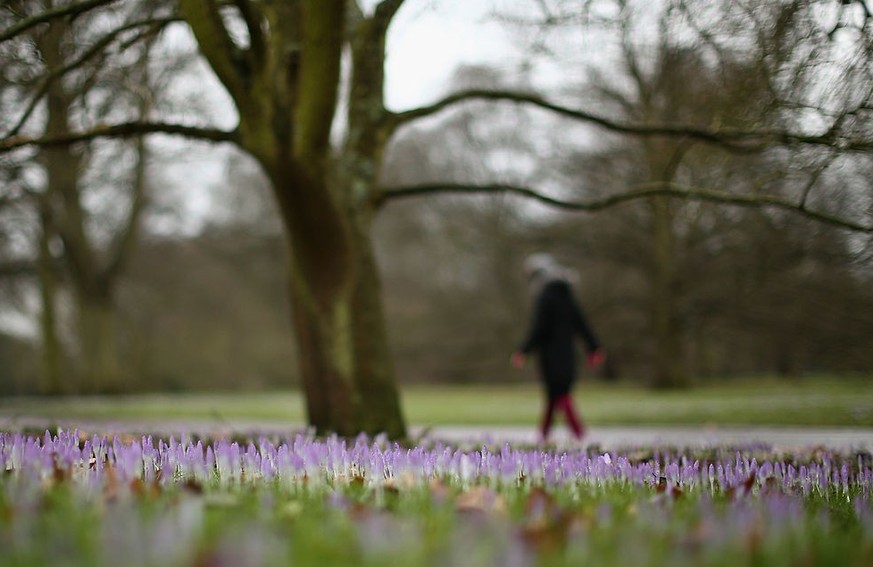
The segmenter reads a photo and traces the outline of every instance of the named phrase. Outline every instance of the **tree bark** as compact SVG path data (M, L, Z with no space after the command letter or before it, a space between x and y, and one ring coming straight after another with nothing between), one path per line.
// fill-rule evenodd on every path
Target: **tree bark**
M653 385L657 388L678 388L688 386L688 378L684 369L680 327L677 315L674 268L674 246L673 220L668 197L654 197L652 201L653 232L652 317L656 345L654 363Z
M84 391L91 393L118 393L122 391L121 370L117 346L117 323L116 311L109 294L89 295L78 297L79 315L79 332L82 361L81 371L84 381Z
M64 385L62 381L62 374L63 352L58 336L56 310L56 299L57 283L50 246L51 232L51 221L43 203L41 204L40 217L41 232L40 236L39 265L38 270L41 308L40 317L40 329L42 348L42 368L41 393L48 395L59 395L64 393Z
M335 433L344 436L352 436L361 432L361 397L355 382L354 365L354 352L351 327L351 301L348 295L334 295L326 300L315 297L313 286L298 268L292 267L291 299L294 316L293 320L300 350L300 370L306 396L307 413L310 425L315 427L318 434Z
M392 440L406 437L405 420L402 411L389 344L382 300L383 292L377 264L372 247L370 218L366 216L355 223L356 231L358 274L352 300L353 327L356 368L355 373L364 411L362 423L364 430L370 433L386 433Z
M370 214L362 214L358 208L340 205L331 195L346 195L343 191L326 189L318 178L296 177L297 181L288 182L289 175L272 177L290 243L291 265L290 292L294 326L299 347L301 379L304 387L309 424L322 434L332 432L349 437L362 432L371 434L386 433L392 438L405 438L406 432L389 352L381 298L381 288L370 237ZM310 195L309 200L296 198L302 194ZM328 235L324 227L333 227Z

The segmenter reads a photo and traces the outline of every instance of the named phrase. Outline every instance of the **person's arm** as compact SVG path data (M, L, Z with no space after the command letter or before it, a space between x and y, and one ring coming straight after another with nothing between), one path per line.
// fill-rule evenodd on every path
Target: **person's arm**
M603 363L605 359L605 354L602 349L598 340L592 330L584 311L577 302L572 300L574 325L576 331L581 337L585 343L587 355L587 361L590 366L597 366Z
M525 339L512 355L511 360L512 365L517 368L522 368L525 364L527 355L538 348L544 343L545 337L548 331L549 295L549 291L547 286L540 294L537 300L527 335Z

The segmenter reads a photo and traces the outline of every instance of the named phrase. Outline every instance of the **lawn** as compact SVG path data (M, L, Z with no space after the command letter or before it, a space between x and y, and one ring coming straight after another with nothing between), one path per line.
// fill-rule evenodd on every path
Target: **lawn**
M641 425L651 424L708 425L838 426L873 427L873 380L867 378L835 379L784 381L770 379L735 381L700 386L686 391L662 392L625 384L583 384L576 391L576 400L587 422L592 425L605 424ZM0 417L40 417L50 419L114 420L119 419L157 420L165 419L224 420L302 424L305 420L302 395L296 391L248 392L197 394L155 394L109 397L54 398L0 398ZM537 421L541 408L541 394L534 384L486 386L410 386L402 389L403 403L408 422L414 425L528 425Z
M607 453L597 447L535 447L531 445L448 443L426 439L411 447L379 438L346 440L291 433L229 431L212 436L184 431L171 438L101 433L99 421L219 420L303 424L302 397L296 392L150 395L93 398L0 400L0 418L37 417L95 424L87 433L63 428L37 434L0 433L0 567L73 566L197 567L231 565L237 567L387 565L422 567L449 565L534 567L583 565L620 566L869 566L873 562L873 457L868 451L813 448L787 451L763 444L684 447L644 446ZM872 427L873 388L863 380L776 381L760 380L708 386L682 392L655 392L628 385L583 385L576 397L591 424L738 424ZM540 391L530 386L416 387L402 391L408 419L414 425L532 424L539 417Z
M840 453L820 449L788 454L763 447L715 447L681 450L654 447L630 453L498 447L463 450L440 443L408 448L386 441L267 435L238 440L87 435L61 430L55 435L0 434L0 566L139 567L250 567L384 565L419 567L454 565L490 567L601 566L704 566L865 567L873 564L873 460L869 453Z

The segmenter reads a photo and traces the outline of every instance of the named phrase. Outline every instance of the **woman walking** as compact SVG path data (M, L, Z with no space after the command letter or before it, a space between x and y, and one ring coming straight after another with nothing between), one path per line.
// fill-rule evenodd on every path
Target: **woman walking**
M524 268L534 290L536 299L530 328L526 339L512 356L511 361L516 368L524 367L527 355L535 351L538 355L541 379L545 387L546 403L540 429L541 440L547 442L556 409L563 412L576 439L582 439L585 433L585 427L574 408L570 393L577 377L577 367L574 340L578 334L585 343L589 365L599 365L605 360L605 356L581 308L574 298L565 270L558 265L550 255L541 253L530 256L525 262Z

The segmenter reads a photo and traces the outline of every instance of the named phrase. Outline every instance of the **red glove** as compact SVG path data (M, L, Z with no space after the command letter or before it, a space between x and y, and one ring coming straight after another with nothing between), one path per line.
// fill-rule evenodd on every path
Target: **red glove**
M524 367L526 362L526 355L522 352L514 352L511 357L511 363L514 368L520 369Z
M588 365L592 367L601 365L605 361L606 355L602 350L598 349L588 353L587 356L587 361Z

